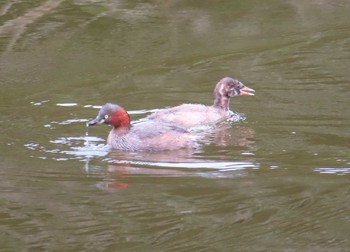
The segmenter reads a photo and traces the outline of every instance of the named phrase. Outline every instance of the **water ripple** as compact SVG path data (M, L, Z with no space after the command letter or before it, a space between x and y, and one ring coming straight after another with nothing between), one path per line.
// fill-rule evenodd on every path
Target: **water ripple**
M319 168L313 169L316 171L322 174L328 174L343 175L350 174L350 167L321 167L323 168Z

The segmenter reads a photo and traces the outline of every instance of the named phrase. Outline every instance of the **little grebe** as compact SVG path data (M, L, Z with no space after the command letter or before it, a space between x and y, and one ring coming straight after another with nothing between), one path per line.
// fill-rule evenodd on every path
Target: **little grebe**
M173 150L183 148L195 148L197 145L192 135L185 130L176 126L163 122L150 120L145 122L132 125L130 123L130 117L126 110L118 105L107 103L100 109L97 117L86 125L91 126L98 124L105 124L112 125L113 127L108 136L107 142L112 148L120 150L131 151L154 151Z
M225 77L218 82L214 90L214 103L210 106L199 104L183 104L175 107L163 109L151 114L146 118L173 124L184 129L188 129L197 126L214 124L228 118L230 114L229 109L229 98L235 96L250 96L254 95L255 90L247 87L239 81L229 77Z

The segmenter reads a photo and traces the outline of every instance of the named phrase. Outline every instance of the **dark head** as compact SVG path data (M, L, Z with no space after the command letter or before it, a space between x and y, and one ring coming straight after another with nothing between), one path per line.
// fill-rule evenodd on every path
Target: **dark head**
M130 119L129 115L126 110L118 105L113 104L109 103L106 103L106 104L102 106L96 118L88 123L87 122L87 126L92 126L102 124L106 124L114 126L115 128L122 127L130 127Z
M229 98L235 96L253 96L255 91L255 90L245 86L244 84L237 80L229 77L225 77L218 82L214 90L214 106L223 108L224 110L228 110L229 102Z

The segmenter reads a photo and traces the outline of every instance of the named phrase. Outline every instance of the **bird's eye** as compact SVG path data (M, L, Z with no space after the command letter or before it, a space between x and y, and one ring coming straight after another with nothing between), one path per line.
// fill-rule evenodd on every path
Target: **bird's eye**
M107 119L108 119L109 115L104 115L104 118Z

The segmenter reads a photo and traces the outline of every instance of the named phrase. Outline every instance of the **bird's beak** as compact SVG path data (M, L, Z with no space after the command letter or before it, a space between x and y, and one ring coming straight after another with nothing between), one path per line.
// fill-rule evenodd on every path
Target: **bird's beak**
M240 89L240 95L245 96L254 96L255 94L254 95L255 90L250 88L246 86L244 86L244 87Z
M87 126L91 126L103 124L105 121L105 119L95 118L95 119L87 123Z

